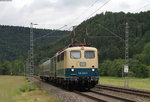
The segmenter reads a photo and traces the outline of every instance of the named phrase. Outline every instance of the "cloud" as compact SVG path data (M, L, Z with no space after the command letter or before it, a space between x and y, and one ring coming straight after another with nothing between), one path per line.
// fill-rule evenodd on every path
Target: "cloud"
M91 2L92 4L92 0L86 0L86 3L85 0L62 0L59 2L59 6L64 7L68 7L66 8L71 7L75 7L76 8L77 7L86 6L90 4Z
M129 4L125 2L121 2L120 4L120 8L124 9L129 8L130 8L130 5Z
M108 0L105 0L59 0L14 0L11 2L6 2L4 3L0 2L0 10L1 8L0 17L0 22L1 24L12 25L29 26L30 22L32 22L39 23L38 27L55 28L55 29L66 24L68 24L73 21L73 23L68 26L79 24L84 20L93 12L98 8L105 2ZM98 13L104 12L107 11L113 11L115 12L124 11L126 12L133 11L138 8L139 8L143 5L145 5L145 1L144 3L143 0L111 0L110 2L97 12ZM95 1L96 3L94 6L87 10ZM144 7L146 8L141 10L147 10L150 8L146 7L148 8ZM78 17L79 17L76 21L73 20ZM82 12L85 11L84 13Z

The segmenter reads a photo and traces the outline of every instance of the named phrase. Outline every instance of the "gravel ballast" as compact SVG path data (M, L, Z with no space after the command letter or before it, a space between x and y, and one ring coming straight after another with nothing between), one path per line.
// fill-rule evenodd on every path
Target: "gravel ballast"
M42 89L47 91L55 97L55 98L60 100L60 102L96 102L92 100L81 96L73 92L65 90L50 84L42 81L38 79L31 77L29 77L29 80L41 87L41 89Z

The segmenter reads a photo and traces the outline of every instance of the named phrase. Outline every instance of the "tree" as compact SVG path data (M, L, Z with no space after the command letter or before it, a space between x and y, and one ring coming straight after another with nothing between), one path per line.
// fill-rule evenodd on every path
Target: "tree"
M112 61L108 60L104 61L100 66L100 75L105 76L110 76L121 77L122 75L122 71L124 60L120 59L119 59Z
M148 65L149 67L150 63L150 43L147 43L144 48L143 54L145 55L145 61L146 65Z
M108 71L111 65L111 61L109 60L104 61L101 65L100 63L100 76L109 76L109 75Z
M130 62L129 71L132 72L132 75L129 76L135 77L139 77L144 78L149 76L149 71L148 67L137 60L135 59L130 59Z
M11 63L8 61L4 61L4 62L0 64L0 74L3 75L9 75L11 71Z

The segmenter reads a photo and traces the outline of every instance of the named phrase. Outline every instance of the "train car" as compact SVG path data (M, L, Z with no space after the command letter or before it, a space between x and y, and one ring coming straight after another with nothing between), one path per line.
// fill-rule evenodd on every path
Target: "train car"
M98 56L97 49L93 47L77 46L79 47L70 47L57 53L56 54L56 55L40 65L40 78L44 80L51 81L59 84L64 87L73 88L84 88L88 89L92 88L97 84L99 79L98 70Z

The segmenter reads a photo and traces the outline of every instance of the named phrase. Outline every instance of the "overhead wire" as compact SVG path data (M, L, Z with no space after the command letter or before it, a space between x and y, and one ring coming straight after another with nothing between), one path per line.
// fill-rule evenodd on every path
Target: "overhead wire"
M124 40L122 37L118 36L119 35L113 32L109 29L105 27L101 24L99 24L99 25L109 32L113 35L114 35L119 38L119 39ZM150 3L148 4L147 4L132 12L138 11L136 10L140 10L150 5ZM109 2L109 1L108 0L108 2ZM107 2L106 1L106 3L107 3Z
M77 20L77 19L83 15L83 13L84 13L95 5L99 0L97 0L93 3L92 4L91 6L90 6L77 17L71 22L71 24ZM59 30L61 30L63 28L67 26L67 25L64 26L59 28L55 30L48 34L42 36L34 39L33 41L36 41L37 40L45 37L58 31ZM95 13L100 9L106 5L109 1L112 1L110 0L109 0L105 3L99 8L89 16L89 17ZM69 31L71 28L70 26Z
M110 2L112 0L109 0L107 1L97 9L86 18L88 19L90 17L102 8Z
M42 38L54 33L58 31L67 26L68 25L65 25L57 29L52 31L52 32L42 36L34 39L34 41Z
M44 35L33 40L37 40L47 36L50 34L52 34L56 32L58 30L60 30L68 25L70 25L74 22L80 17L88 10L94 6L99 0L97 0L94 2L85 10L71 22L68 24L62 27L61 27L58 29L46 35ZM107 1L97 9L89 15L86 19L87 19L97 12L111 1L112 0L109 0ZM108 31L114 35L116 35L118 38L123 39L121 37L114 33L112 31L100 24L104 29ZM149 5L150 5L150 4L149 4L146 5L138 9L139 10L148 6ZM66 30L70 30L72 27L72 26L68 29ZM136 9L136 11L137 11L137 10Z
M141 7L140 8L133 11L134 12L138 11L150 5L150 3L147 4Z
M67 25L71 25L73 23L80 17L85 13L96 4L99 0L94 1L87 9L86 9L78 16L71 22Z
M113 35L117 37L122 40L125 40L117 34L113 32L107 28L100 24L99 25L105 29L105 30L109 32Z
M94 6L99 0L97 0L94 2L85 10L78 16L70 23L58 29L59 30L67 26L68 25L70 25L74 22L80 17L88 10ZM95 13L104 6L110 1L112 0L109 0L106 2L99 8L94 12L93 11L92 15ZM49 35L49 34L45 35L44 35L35 39L34 40L34 41L40 39ZM51 34L56 32L56 31L56 30L50 33ZM68 30L70 30L72 28L70 27Z
M80 17L88 10L94 6L99 0L94 1L86 10L85 10L78 16L71 22L66 25L62 27L57 29L58 30L60 30L65 27L72 24L73 23ZM56 32L56 30L46 35L44 35L35 39L34 40L34 41L40 39L49 35L50 34L52 34ZM72 27L71 25L71 27L67 29L69 31Z

